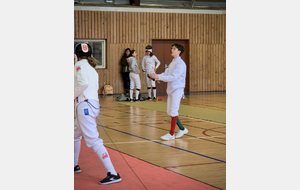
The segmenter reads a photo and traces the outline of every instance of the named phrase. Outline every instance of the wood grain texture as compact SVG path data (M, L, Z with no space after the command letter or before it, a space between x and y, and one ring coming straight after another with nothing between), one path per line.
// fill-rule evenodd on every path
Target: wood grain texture
M226 14L204 14L172 13L127 12L90 11L75 11L74 12L74 35L75 39L106 39L106 69L97 69L99 76L99 94L102 94L102 89L105 84L112 84L115 94L124 93L120 61L126 47L137 49L139 65L144 55L144 49L147 45L151 45L153 39L169 40L184 39L189 40L189 55L190 74L188 79L190 91L226 91ZM141 93L146 93L147 91L145 80L141 73L140 77L142 86Z

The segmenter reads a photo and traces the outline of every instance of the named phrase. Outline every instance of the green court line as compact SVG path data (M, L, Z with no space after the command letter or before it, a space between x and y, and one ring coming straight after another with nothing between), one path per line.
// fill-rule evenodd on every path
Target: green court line
M179 112L179 116L184 116L196 118L211 121L222 123L226 123L226 113L225 111L221 111L204 108L195 107L186 105L180 105ZM157 102L149 101L144 101L140 103L131 102L127 102L123 101L125 102L117 102L124 105L125 105L137 107L145 109L159 111L167 113L167 103L158 101Z

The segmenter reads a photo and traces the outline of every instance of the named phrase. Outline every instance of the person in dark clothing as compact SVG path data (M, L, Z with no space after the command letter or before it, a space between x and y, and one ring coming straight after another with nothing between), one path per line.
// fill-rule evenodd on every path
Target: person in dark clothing
M126 59L128 58L131 50L129 49L131 48L127 48L124 53L121 59L121 63L122 67L121 72L123 79L124 84L124 88L126 92L126 95L130 94L129 93L130 84L130 80L129 73L130 73L129 69L129 65Z

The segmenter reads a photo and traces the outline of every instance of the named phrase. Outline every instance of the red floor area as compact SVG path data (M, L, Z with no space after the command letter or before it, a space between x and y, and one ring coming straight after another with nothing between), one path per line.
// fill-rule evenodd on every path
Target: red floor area
M103 165L101 161L94 152L85 145L85 141L82 140L81 150L79 160L79 165L82 172L74 175L74 190L92 190L96 189L107 190L142 190L147 188L149 190L181 190L185 189L190 190L216 190L217 188L212 187L203 183L197 181L183 176L168 170L152 165L148 163L127 155L122 154L130 166L129 167L120 154L120 153L114 150L107 148L113 164L116 170L120 175L122 179L122 182L106 185L100 185L99 181L106 177L107 172ZM132 171L133 169L136 175ZM139 179L135 176L137 175ZM142 182L141 184L140 179Z

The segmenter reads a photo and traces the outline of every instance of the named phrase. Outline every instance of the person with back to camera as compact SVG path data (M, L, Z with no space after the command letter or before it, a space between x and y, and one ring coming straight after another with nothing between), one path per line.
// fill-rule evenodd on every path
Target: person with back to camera
M155 73L160 64L160 62L154 54L153 56L152 50L152 46L148 45L145 49L146 54L143 59L142 62L143 73L144 72L146 72L146 79L148 94L148 98L145 99L147 100L151 100L151 88L152 86L153 96L153 100L156 101L156 88L155 79L148 78L150 73ZM156 66L155 64L156 62Z
M173 59L169 66L164 73L159 74L153 73L149 74L150 78L160 80L167 82L167 92L168 96L167 101L167 112L171 117L171 128L169 133L161 137L161 139L166 140L174 140L175 138L179 138L188 133L188 131L182 124L179 119L178 114L181 99L184 94L185 83L186 77L186 66L185 62L181 59L180 55L184 52L184 47L180 44L176 43L172 45L171 52ZM174 134L176 123L180 129L176 135L176 137Z
M78 164L79 155L81 144L81 139L83 134L86 145L94 151L100 159L105 167L107 171L107 177L100 181L99 183L103 185L108 184L114 183L122 181L120 175L116 172L112 163L109 155L106 149L103 144L103 140L99 138L99 132L98 134L96 119L99 113L100 109L99 101L98 96L98 74L95 69L97 64L97 60L92 57L92 49L90 45L86 43L80 43L75 46L75 53L78 59L78 62L76 62L76 57L74 56L75 61L74 70L75 87L74 91L75 113L76 117L74 123L74 173L80 173L81 170Z
M122 76L124 85L125 93L127 96L129 93L130 84L130 80L129 73L130 73L129 69L129 65L127 61L127 59L129 56L130 52L130 48L126 48L126 49L121 59L121 67L122 65L121 72Z
M131 52L129 58L127 58L128 64L129 62L130 80L130 102L133 102L133 91L134 87L136 87L136 91L135 96L136 96L135 100L136 102L140 102L139 98L139 92L141 88L140 77L139 78L140 71L138 67L138 62L136 58L137 54L136 50L131 50Z

